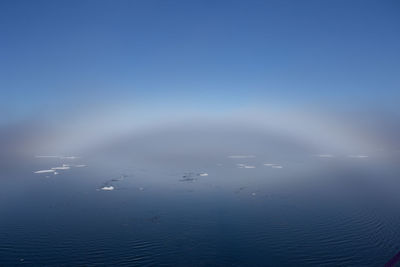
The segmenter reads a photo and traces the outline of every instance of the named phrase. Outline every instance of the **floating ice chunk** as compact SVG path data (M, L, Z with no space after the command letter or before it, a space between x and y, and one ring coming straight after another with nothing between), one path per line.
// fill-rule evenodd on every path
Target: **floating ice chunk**
M281 165L273 163L266 163L262 165L267 166L268 166L268 167L280 169L283 168Z
M57 172L52 173L55 175L56 175L60 174Z
M187 173L185 173L180 180L180 181L191 182L195 181L196 179L196 177L197 175L191 172Z
M348 155L349 158L368 158L368 155Z
M77 165L74 165L74 167L78 168L87 167L87 165L81 164Z
M66 159L76 159L80 157L74 156L65 156L49 155L36 155L35 158L51 158Z
M255 156L253 155L232 155L228 156L228 158L237 159L253 158L255 158Z
M256 192L254 192L253 191L252 196L256 196Z
M237 164L238 168L243 168L250 169L257 168L255 166L243 164L239 163L241 164Z
M198 175L202 177L208 176L208 173L199 173Z
M62 156L58 158L63 159L73 159L71 160L76 159L80 157L75 156Z
M43 170L35 171L34 173L40 174L41 173L52 173L56 171L52 169L48 170Z
M101 188L101 190L106 191L110 191L114 190L114 187L112 186L105 186Z
M70 167L65 165L62 166L50 168L53 170L65 170L70 169Z
M247 165L245 165L244 168L249 169L257 168L255 166Z

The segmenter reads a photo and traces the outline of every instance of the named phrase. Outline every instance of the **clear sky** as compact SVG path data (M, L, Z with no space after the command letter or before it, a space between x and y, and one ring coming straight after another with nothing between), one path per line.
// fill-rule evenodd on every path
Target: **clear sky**
M12 121L42 113L63 114L73 109L89 106L125 105L139 106L146 110L191 108L204 111L266 105L283 106L298 105L337 108L356 106L362 108L388 108L395 111L399 101L400 63L400 1L337 0L333 1L113 1L38 1L2 0L0 4L0 103L1 121Z

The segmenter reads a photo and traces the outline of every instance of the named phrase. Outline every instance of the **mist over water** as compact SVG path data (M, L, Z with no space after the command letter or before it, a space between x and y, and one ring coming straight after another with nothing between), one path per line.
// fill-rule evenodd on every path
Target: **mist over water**
M400 258L400 179L400 111L399 107L400 31L399 4L395 1L223 1L183 1L177 0L119 1L48 1L0 0L0 233L0 266L370 266L394 266Z
M398 212L399 160L400 152L389 138L379 139L385 133L379 128L368 132L374 135L360 134L365 128L348 128L333 123L309 118L300 120L300 127L286 117L263 117L260 112L256 120L228 117L224 120L192 118L138 128L132 127L131 133L115 128L112 134L90 132L92 138L75 134L72 142L58 132L34 127L24 131L18 130L29 126L19 126L3 136L10 149L2 151L1 240L0 256L4 265L56 265L62 262L68 265L190 265L230 265L345 266L381 266L399 250L400 238L397 227L400 222ZM82 143L78 138L85 140L86 146L71 146L67 151L64 144ZM13 149L22 145L25 149Z

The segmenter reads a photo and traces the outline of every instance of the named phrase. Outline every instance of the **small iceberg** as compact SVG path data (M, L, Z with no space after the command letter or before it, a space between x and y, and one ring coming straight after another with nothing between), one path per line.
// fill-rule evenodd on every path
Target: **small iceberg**
M53 173L56 171L52 169L48 170L43 170L35 171L34 173L38 174L43 173Z
M208 176L208 173L199 173L198 175L202 177Z
M114 187L112 186L105 186L101 188L101 190L106 191L110 191L114 190Z

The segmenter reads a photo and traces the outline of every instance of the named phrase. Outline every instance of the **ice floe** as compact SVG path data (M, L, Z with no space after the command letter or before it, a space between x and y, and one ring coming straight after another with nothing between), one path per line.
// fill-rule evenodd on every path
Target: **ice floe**
M368 155L348 155L349 158L368 158Z
M87 165L83 164L77 164L79 165L74 165L74 167L78 168L87 167Z
M256 166L244 164L236 164L238 168L252 169L256 168Z
M53 173L56 171L52 169L48 170L43 170L35 171L34 173L38 174L43 173Z
M183 173L185 174L181 177L180 181L191 182L195 181L199 177L205 177L209 175L208 173L204 172L199 173L191 172L186 172L188 173Z
M35 158L51 158L66 159L76 159L80 157L74 156L66 156L50 155L36 155Z
M247 165L245 166L244 167L244 168L248 169L252 169L257 167L251 165Z
M278 164L272 163L265 163L262 165L277 169L280 169L284 167Z
M194 173L189 172L191 173L186 173L181 177L180 181L188 182L192 182L196 180L197 180L197 175Z
M105 190L107 191L114 190L114 188L113 184L121 181L128 177L130 175L123 174L122 175L118 175L120 176L108 180L103 183L101 188L99 189L101 190ZM97 190L99 190L98 188Z
M51 167L51 169L47 170L43 170L33 172L38 174L43 173L52 173L55 175L60 174L56 171L64 170L67 170L73 167L77 167L77 168L81 167L85 167L87 166L82 164L74 165L66 164L62 164L62 166ZM72 156L67 156L49 155L36 155L35 158L48 158L67 159L75 159L80 157Z
M105 186L101 188L101 190L106 191L110 191L114 190L114 186Z
M63 159L73 159L71 160L76 159L77 159L80 157L74 156L62 156L58 158Z
M63 164L63 166L56 167L50 168L53 170L66 170L70 169L70 166L65 164Z

